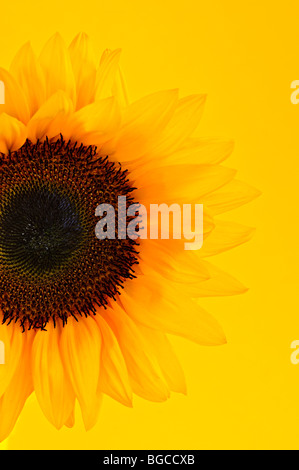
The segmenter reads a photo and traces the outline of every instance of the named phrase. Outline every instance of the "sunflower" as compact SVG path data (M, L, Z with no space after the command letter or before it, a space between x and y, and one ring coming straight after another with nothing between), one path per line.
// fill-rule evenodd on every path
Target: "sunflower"
M0 340L5 346L5 365L0 365L0 440L5 439L11 431L29 395L34 392L45 416L57 428L73 426L75 401L79 403L86 429L90 429L97 421L102 395L106 394L126 406L132 406L132 394L156 402L166 401L171 391L186 393L184 375L166 334L182 336L203 345L222 345L227 341L219 323L198 305L199 297L239 294L246 290L237 280L210 264L205 258L246 242L252 236L252 229L217 219L217 215L243 204L257 196L257 191L235 179L235 171L219 164L234 150L232 141L191 137L199 123L206 99L206 95L194 95L181 99L176 89L158 92L130 104L119 62L121 50L104 52L97 68L88 37L84 34L78 35L68 48L57 33L45 46L38 60L29 43L23 46L14 58L9 71L0 68L0 79L5 85L5 102L0 109L0 316ZM128 203L202 203L204 208L204 245L200 251L185 251L183 240L130 240L124 239L98 240L95 235L95 209L101 201L115 205L119 195L126 195Z

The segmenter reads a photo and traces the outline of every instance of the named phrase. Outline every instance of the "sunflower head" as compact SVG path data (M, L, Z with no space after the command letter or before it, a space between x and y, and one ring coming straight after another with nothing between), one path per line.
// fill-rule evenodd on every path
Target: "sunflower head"
M172 391L186 393L184 376L166 334L179 335L205 345L219 345L227 342L219 323L199 306L199 297L238 294L246 290L238 281L209 263L205 258L248 241L253 229L216 219L218 215L253 199L259 193L235 178L235 171L220 164L233 150L233 142L193 136L202 114L206 98L204 94L179 98L177 89L158 92L130 104L119 62L121 50L105 51L98 64L94 61L89 38L80 33L67 49L60 35L54 35L37 59L29 43L22 47L14 59L9 71L0 68L0 82L5 83L5 103L0 105L0 339L6 347L6 364L0 367L0 440L9 434L27 398L34 390L45 416L58 428L74 425L74 404L78 400L87 430L95 424L103 392L130 407L133 393L153 401L164 401ZM117 200L124 195L128 206L137 202L147 207L152 203L202 203L204 208L203 248L197 252L185 251L183 240L133 240L116 234L115 238L99 240L95 235L96 209L100 203L112 205L118 217Z

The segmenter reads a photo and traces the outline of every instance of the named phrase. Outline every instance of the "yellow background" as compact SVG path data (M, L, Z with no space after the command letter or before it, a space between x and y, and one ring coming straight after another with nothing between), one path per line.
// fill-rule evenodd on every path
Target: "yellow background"
M76 32L85 31L90 35L99 54L105 48L123 48L122 64L132 99L165 88L180 88L182 96L193 93L208 92L208 100L199 135L233 137L237 146L227 165L239 169L238 177L262 190L263 196L251 204L227 214L226 219L257 227L256 235L250 243L214 258L214 262L244 282L251 289L247 294L230 298L206 299L203 303L222 323L228 338L228 346L216 348L205 348L177 339L172 340L186 373L189 393L187 397L175 395L165 404L155 404L136 398L133 410L125 408L108 398L104 400L100 419L96 427L88 433L84 431L79 411L75 428L57 431L47 422L33 397L29 399L6 446L10 449L136 449L299 448L299 367L290 363L290 343L299 338L298 277L299 268L298 235L298 178L299 174L298 145L299 105L290 104L291 82L299 78L299 54L298 1L275 2L271 1L205 0L152 0L148 3L137 0L84 1L56 0L49 2L15 0L1 3L0 12L0 64L7 66L20 45L30 39L37 53L49 36L58 30L69 44Z

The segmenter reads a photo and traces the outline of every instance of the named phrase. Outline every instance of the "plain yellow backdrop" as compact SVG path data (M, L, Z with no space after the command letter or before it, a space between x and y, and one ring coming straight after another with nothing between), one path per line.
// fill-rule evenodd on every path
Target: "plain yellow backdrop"
M160 449L299 448L299 367L290 363L291 342L299 338L298 278L299 268L298 180L299 174L299 105L290 104L291 82L299 78L299 2L287 0L281 2L254 0L250 2L187 0L183 2L154 0L143 2L136 0L85 1L55 0L48 2L15 0L11 2L1 2L0 64L6 67L19 47L30 39L38 54L47 38L59 30L68 44L79 31L86 31L93 40L98 56L106 48L123 48L122 64L132 100L161 89L180 88L181 96L204 92L208 94L206 109L198 135L235 138L236 149L226 164L238 169L238 177L260 189L263 195L251 204L227 214L225 218L258 228L254 239L245 245L214 258L215 263L240 279L250 290L244 295L229 298L207 299L201 303L220 320L227 335L229 345L216 348L204 348L174 337L173 343L186 373L189 396L174 395L167 403L155 404L136 398L132 411L105 397L98 425L88 433L84 431L79 411L75 428L57 431L46 421L33 396L28 401L11 436L5 444L10 449Z

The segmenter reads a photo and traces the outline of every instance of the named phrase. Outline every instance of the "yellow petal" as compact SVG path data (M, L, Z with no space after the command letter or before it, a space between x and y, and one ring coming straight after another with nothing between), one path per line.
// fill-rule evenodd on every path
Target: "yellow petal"
M166 155L172 153L178 149L188 137L190 137L198 126L203 113L205 101L206 101L206 95L193 95L180 99L176 110L172 118L160 136L153 143L153 150L156 155Z
M33 345L32 356L32 366L34 387L37 399L47 419L59 430L69 417L74 407L75 401L75 395L69 380L64 369L59 348L60 334L60 327L55 328L50 322L47 326L47 331L40 331L36 334Z
M73 110L73 106L72 102L65 92L61 91L58 91L47 100L29 122L27 127L28 131L28 137L31 141L42 140L46 137L51 138L63 133L64 138L67 138L67 133L63 130L68 130L68 120Z
M63 40L57 32L46 44L43 49L39 59L45 77L47 98L49 98L59 90L64 91L71 100L75 107L76 103L76 85L69 53Z
M11 65L10 70L11 73L17 80L26 97L30 110L31 117L36 112L46 99L46 88L45 79L41 67L36 58L30 43L26 43L19 51L15 57Z
M162 161L166 164L177 164L186 163L193 164L218 164L228 158L231 154L234 148L234 142L231 140L224 140L212 138L189 138L179 150L170 154Z
M232 180L235 175L236 171L219 165L173 165L147 172L137 180L139 184L136 193L136 197L140 202L148 204L154 203L165 202L188 203L192 202L201 203L202 196L210 193Z
M75 422L75 410L74 407L70 415L66 421L65 424L66 427L71 428L74 426Z
M151 146L152 139L155 134L163 129L169 121L174 112L178 98L178 90L165 90L167 91L158 92L143 98L137 101L124 110L123 126L118 138L115 158L124 161L128 161L136 159L145 153L148 146Z
M152 276L148 275L146 276L141 276L133 282L127 281L121 296L121 302L125 309L132 319L150 328L154 328L164 332L184 337L202 345L221 345L226 343L226 339L222 329L218 322L210 315L201 308L191 299L185 296L181 291L179 296L177 287L169 282L163 282L163 278L159 279L158 273Z
M0 81L4 82L5 90L5 104L0 104L0 114L5 113L17 119L25 124L27 123L30 117L30 112L28 104L24 94L20 86L14 77L7 71L1 68L0 69Z
M193 165L218 164L227 158L232 152L234 147L234 143L233 141L210 138L203 138L199 139L193 138L189 138L184 142L182 147L168 155L158 155L158 158L152 158L152 153L145 156L141 164L132 171L135 178L144 173L156 168L174 165L188 164Z
M251 239L255 231L255 228L248 227L232 222L227 222L218 220L216 224L214 229L207 237L204 241L203 247L199 251L198 253L200 257L211 256L233 248L246 242Z
M113 51L106 50L103 54L101 59L99 68L97 72L96 83L96 92L95 99L97 100L112 96L113 91L112 90L117 72L118 70L120 57L121 53L121 49L117 49Z
M101 332L102 338L102 344L101 363L99 383L99 390L104 393L123 404L130 407L132 406L132 393L126 364L119 345L115 336L108 324L99 312L95 318Z
M83 418L86 429L90 429L96 422L98 415L101 398L98 392L98 384L100 369L101 345L101 336L97 325L92 317L84 318L82 317L77 323L74 318L69 318L66 327L62 329L60 348L64 367L68 374L71 383L81 408Z
M124 122L121 134L121 141L124 142L129 141L131 136L135 131L137 139L139 131L146 136L153 134L160 128L162 128L166 125L173 114L178 98L178 90L175 89L171 90L160 91L142 98L128 106L124 112ZM149 130L148 125L153 125Z
M240 181L236 180L233 180L218 190L214 192L203 197L202 201L204 205L207 205L214 215L220 214L236 208L251 201L262 194L260 191Z
M21 356L26 338L21 329L17 327L12 323L10 324L0 324L0 340L4 345L5 364L0 364L0 398L8 387L13 377L21 359Z
M82 139L86 145L96 144L100 146L101 142L105 142L110 139L118 131L121 121L121 116L120 109L114 97L110 97L96 102L86 106L75 113L74 117L74 121L76 124L76 131L75 133L78 140Z
M155 358L148 349L145 341L134 322L115 301L112 309L108 309L103 312L103 316L107 321L113 330L117 338L128 369L130 379L133 392L145 399L152 401L159 402L165 401L169 396L169 391Z
M160 367L170 390L179 393L186 394L187 391L184 373L180 364L166 335L158 331L141 326L139 327L148 344L157 358Z
M0 116L0 152L7 154L14 151L19 149L25 142L27 137L27 130L24 124L13 117L3 112Z
M6 438L11 432L28 397L31 393L33 389L30 359L30 355L32 343L31 336L24 333L25 338L22 353L22 360L20 360L16 369L13 377L7 389L0 399L0 442Z
M79 109L93 102L95 94L96 72L95 59L89 38L84 32L76 36L69 47L69 52L76 84L77 96L77 104L76 109Z
M201 282L196 284L196 287L193 291L193 297L221 296L225 296L234 295L245 293L248 289L240 282L232 276L204 260L200 260L199 265L204 267L209 274L209 279L204 280Z
M146 265L160 273L165 278L181 284L194 283L199 283L205 280L209 279L209 274L202 264L201 266L198 259L191 251L184 251L172 253L165 250L165 244L161 244L159 240L145 240L140 251L140 258ZM144 274L146 274L146 267L142 264L141 268Z
M129 106L129 100L126 82L121 68L119 65L118 70L117 70L114 83L112 89L113 94L116 98L121 107L125 108L125 107Z

